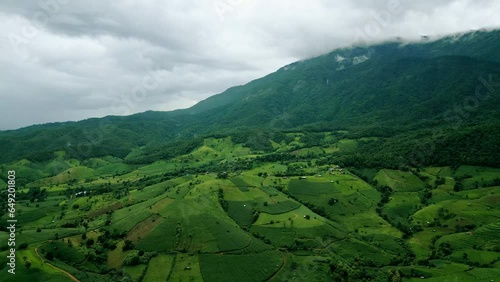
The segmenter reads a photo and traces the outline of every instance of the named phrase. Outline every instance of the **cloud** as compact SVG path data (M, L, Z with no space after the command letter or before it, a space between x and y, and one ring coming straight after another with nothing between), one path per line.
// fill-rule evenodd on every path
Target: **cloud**
M92 1L66 0L17 1L8 0L0 2L0 62L3 66L0 75L0 129L11 129L38 123L84 119L97 116L130 114L147 110L169 110L188 107L231 86L242 84L271 72L291 62L315 56L361 40L374 42L399 36L414 39L423 34L440 35L485 27L499 27L500 21L497 16L500 8L494 1L450 0L445 1L373 0L351 1L345 0L333 1L321 0L299 1L227 0L179 0L171 1L149 0Z

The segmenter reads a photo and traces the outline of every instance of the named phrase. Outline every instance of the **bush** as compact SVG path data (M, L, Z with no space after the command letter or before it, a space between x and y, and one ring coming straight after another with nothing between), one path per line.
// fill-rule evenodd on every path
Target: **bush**
M131 252L124 258L123 264L125 266L132 266L140 264L148 264L150 259L158 254L155 252L143 252L142 256L139 255L139 251L136 250Z
M124 266L132 266L140 264L141 261L137 251L135 251L130 253L129 253L124 260L123 263Z
M48 252L45 257L47 258L47 259L52 261L54 258L54 253L52 252Z
M21 244L20 243L19 250L22 250L27 249L28 245L29 244L25 242Z
M122 251L125 251L134 249L135 246L134 245L132 241L130 240L125 240L124 242L124 246L122 247Z

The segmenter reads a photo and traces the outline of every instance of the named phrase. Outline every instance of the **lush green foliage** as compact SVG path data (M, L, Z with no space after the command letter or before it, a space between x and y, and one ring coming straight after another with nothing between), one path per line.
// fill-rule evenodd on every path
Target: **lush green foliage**
M482 281L496 279L500 274L499 206L500 180L500 125L499 98L494 91L500 68L499 31L474 33L427 43L402 45L394 43L338 50L324 56L289 65L268 76L243 86L232 88L189 109L167 113L149 112L127 117L109 117L78 122L35 126L14 131L0 132L1 175L15 169L17 177L17 238L19 262L15 281L66 281L66 271L82 281L285 281L419 281L422 276L437 281ZM0 193L0 240L8 240L5 188ZM473 95L479 78L491 75L488 99ZM0 271L6 271L8 246L0 246Z

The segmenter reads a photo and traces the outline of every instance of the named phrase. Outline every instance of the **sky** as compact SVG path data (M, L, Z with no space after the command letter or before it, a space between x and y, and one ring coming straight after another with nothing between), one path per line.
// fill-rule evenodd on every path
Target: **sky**
M232 86L241 85L275 71L284 65L323 54L338 48L360 43L374 43L399 37L410 40L419 40L422 35L437 37L458 32L500 27L500 2L493 0L357 0L116 0L112 1L92 0L1 0L0 6L0 130L14 129L34 124L79 120L110 115L128 115L149 110L166 111L189 107Z

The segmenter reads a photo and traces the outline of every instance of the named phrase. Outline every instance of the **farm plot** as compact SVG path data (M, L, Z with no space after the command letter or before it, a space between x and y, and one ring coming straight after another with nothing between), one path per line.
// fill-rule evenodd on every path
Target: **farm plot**
M256 187L249 184L244 180L240 177L234 177L229 180L233 183L233 184L243 192L245 192L249 191L249 187L250 188Z
M250 201L228 201L228 208L227 212L230 217L237 223L241 226L246 226L251 225L253 221L254 207L255 203Z
M416 211L417 211L420 204L420 198L418 193L414 192L397 192L392 195L390 201L385 205L383 209L383 213L387 215L391 220L393 222L399 222L403 223L407 221L408 216L412 215Z
M250 236L240 229L239 226L230 220L220 207L215 206L212 200L208 199L199 199L195 200L185 200L177 201L171 204L167 208L159 213L166 219L142 237L138 244L138 248L153 251L169 251L178 250L210 252L215 252L241 249L250 244L251 240Z
M276 201L274 200L270 203L265 204L267 205L262 205L257 208L261 212L271 214L280 214L289 212L299 208L300 204L299 203L292 200L288 200Z
M327 194L333 192L333 184L328 182L314 182L303 180L291 179L288 186L288 191L292 194L300 194L305 195L318 196L322 194Z
M500 247L500 239L497 234L500 234L500 223L496 222L498 223L489 224L476 229L473 233L458 233L445 236L436 241L436 247L445 242L450 243L453 249L455 250L474 249L474 247L483 249L488 250L492 250Z
M120 232L128 232L136 225L147 218L152 215L150 208L153 205L157 203L165 197L164 195L154 198L148 200L131 206L122 208L118 210L113 213L111 227L118 230Z
M283 263L283 255L276 251L271 251L258 254L236 255L200 255L200 268L203 276L203 280L208 282L231 281L251 282L256 281L264 281L269 278L280 268Z
M200 265L198 256L185 254L177 254L174 261L174 265L172 270L168 277L167 281L178 282L184 281L199 282L204 282L200 269Z
M419 191L423 189L426 184L411 172L406 172L395 170L381 169L374 179L378 181L379 185L386 185L399 192L415 192Z
M175 257L174 255L170 255L160 254L150 260L147 271L142 281L144 282L148 282L167 281L167 278L169 275L173 266Z
M77 250L76 248L68 245L59 241L54 241L43 244L39 248L42 253L47 252L52 252L54 255L54 257L66 263L72 264L76 264L80 263L85 259L85 255Z

